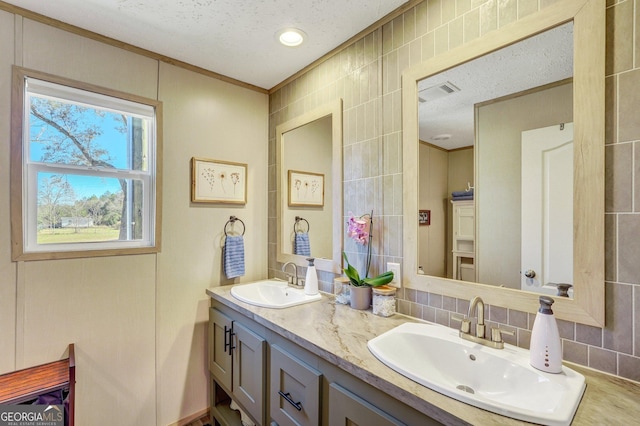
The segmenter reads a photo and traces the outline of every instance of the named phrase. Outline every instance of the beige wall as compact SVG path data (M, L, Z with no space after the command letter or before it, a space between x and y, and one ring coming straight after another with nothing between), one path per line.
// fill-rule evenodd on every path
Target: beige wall
M476 197L479 226L477 232L477 265L478 281L513 288L520 288L521 276L521 207L530 208L532 206L521 206L521 135L523 131L535 129L573 121L573 92L571 83L518 97L503 100L478 107L476 116L477 136L476 165L478 169L477 179L479 190Z
M446 278L448 258L447 246L448 212L448 199L450 195L448 188L448 177L449 171L448 152L426 144L421 143L419 147L419 184L418 209L431 211L431 218L430 225L418 226L418 263L427 274Z
M401 139L401 72L409 66L438 55L547 6L555 0L466 0L448 1L426 0L371 33L277 90L270 96L270 152L275 152L275 126L312 108L322 100L344 98L344 210L362 213L374 209L376 232L374 236L375 267L380 268L387 261L402 261L403 248L402 239L402 193L416 189L402 188ZM637 115L640 103L640 0L607 0L607 112L606 156L606 327L602 329L561 321L561 334L564 339L564 359L624 377L640 380L640 282L640 213L640 127ZM399 291L400 312L449 325L452 311L463 312L469 301L409 290ZM492 306L488 310L489 320L518 330L523 339L520 344L526 348L533 314ZM275 180L270 172L269 260L270 275L279 274L279 268L275 255ZM349 253L357 250L347 240L344 247ZM275 167L274 155L269 156L270 171ZM329 276L323 285L330 291Z
M207 288L226 282L221 273L221 246L224 224L231 214L244 220L247 274L237 281L249 281L265 277L267 270L267 183L267 131L268 96L239 87L0 11L0 218L0 373L61 358L69 342L76 344L77 376L77 423L89 425L167 425L208 408L208 375L206 363ZM160 254L49 261L11 262L9 223L9 119L11 68L14 64L163 101L164 111L163 218L162 249ZM194 156L248 163L247 206L202 205L190 204L190 159Z

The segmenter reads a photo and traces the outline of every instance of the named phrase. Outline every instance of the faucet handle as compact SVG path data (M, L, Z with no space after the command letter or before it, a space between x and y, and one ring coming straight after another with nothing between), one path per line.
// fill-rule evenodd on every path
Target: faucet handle
M456 314L452 314L451 317L452 320L457 321L461 323L460 328L460 332L467 334L470 334L471 322L467 317Z
M491 340L494 342L503 342L502 335L504 334L512 336L516 335L514 331L510 331L498 328L492 328L491 331Z

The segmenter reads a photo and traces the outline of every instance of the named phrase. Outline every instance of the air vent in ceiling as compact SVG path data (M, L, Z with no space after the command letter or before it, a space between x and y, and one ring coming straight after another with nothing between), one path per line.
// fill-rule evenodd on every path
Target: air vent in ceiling
M442 98L449 95L460 91L460 89L452 83L448 81L437 84L426 88L421 90L418 95L419 101L423 103L432 101L438 99Z

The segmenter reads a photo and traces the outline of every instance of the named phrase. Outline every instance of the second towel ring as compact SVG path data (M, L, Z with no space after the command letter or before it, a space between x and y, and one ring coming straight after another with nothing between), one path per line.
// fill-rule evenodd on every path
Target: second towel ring
M237 221L238 221L242 224L243 228L242 234L240 235L244 235L246 230L246 228L244 222L240 219L235 216L230 216L230 219L225 223L224 230L225 236L228 236L227 230L227 226L230 224L232 224L232 225Z
M296 216L295 218L295 222L293 227L294 233L300 232L304 232L300 229L299 228L300 222L302 221L306 222L307 226L307 230L306 232L308 233L310 229L310 225L308 221L305 219L299 216Z

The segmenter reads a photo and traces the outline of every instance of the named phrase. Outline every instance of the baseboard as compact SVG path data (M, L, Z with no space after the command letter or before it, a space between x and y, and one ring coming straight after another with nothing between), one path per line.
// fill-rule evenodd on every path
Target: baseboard
M205 408L205 409L199 411L189 416L167 426L185 426L190 424L190 423L207 416L209 416L209 408Z

